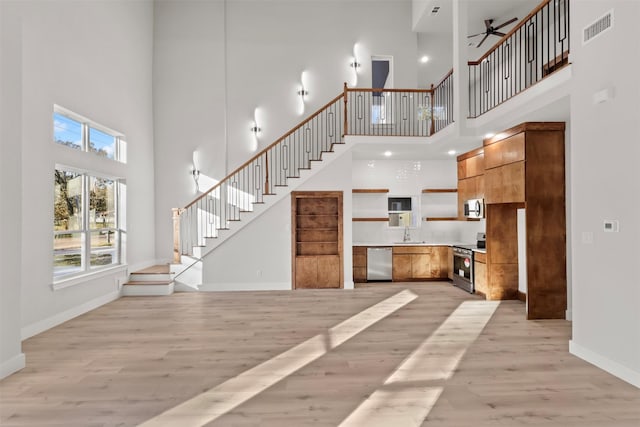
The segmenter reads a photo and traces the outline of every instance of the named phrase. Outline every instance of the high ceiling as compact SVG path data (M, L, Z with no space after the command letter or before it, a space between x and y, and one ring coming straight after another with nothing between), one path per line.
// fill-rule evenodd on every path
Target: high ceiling
M484 19L493 19L496 25L515 17L521 20L540 3L540 0L468 0L468 12L467 35L480 33L486 30ZM424 12L414 25L414 32L430 34L452 34L453 22L453 3L449 0L427 0ZM473 60L481 56L500 39L492 35L478 48L474 45L469 47L469 59ZM501 29L502 32L507 32L519 22L518 21ZM468 39L473 43L478 44L483 36ZM435 8L439 8L437 13L431 13Z

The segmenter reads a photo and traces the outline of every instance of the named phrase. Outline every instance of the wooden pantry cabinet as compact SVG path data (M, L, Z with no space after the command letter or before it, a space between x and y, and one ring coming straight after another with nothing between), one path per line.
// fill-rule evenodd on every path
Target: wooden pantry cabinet
M319 191L317 192L291 192L292 208L292 277L294 289L307 288L343 288L343 192Z
M518 299L517 209L525 208L527 284L527 318L532 319L553 319L564 318L567 304L566 271L566 232L564 123L528 122L504 131L496 136L483 141L485 168L485 193L487 248L487 299Z
M393 281L406 281L446 279L448 276L448 248L445 246L395 246L393 249L393 271L392 273Z
M363 246L355 246L352 248L353 260L353 279L355 283L367 283L367 247Z

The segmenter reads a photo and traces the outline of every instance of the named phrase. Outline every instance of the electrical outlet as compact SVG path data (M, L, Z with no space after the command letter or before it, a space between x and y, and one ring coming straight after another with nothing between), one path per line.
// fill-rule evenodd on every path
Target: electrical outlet
M604 220L603 227L604 231L607 232L619 232L619 221L617 220Z

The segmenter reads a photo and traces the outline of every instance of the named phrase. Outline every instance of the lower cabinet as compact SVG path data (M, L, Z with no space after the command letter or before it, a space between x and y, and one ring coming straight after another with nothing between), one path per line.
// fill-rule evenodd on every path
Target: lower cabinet
M475 252L474 257L474 284L475 292L482 295L486 296L489 294L488 289L487 271L486 258L486 253Z
M448 248L444 246L397 246L393 248L393 281L400 281L438 279L446 279L448 276Z
M341 286L340 275L340 257L337 255L317 255L315 256L297 256L295 260L296 264L296 288L338 288Z
M365 283L367 280L367 247L361 246L354 246L353 249L353 279L355 283Z

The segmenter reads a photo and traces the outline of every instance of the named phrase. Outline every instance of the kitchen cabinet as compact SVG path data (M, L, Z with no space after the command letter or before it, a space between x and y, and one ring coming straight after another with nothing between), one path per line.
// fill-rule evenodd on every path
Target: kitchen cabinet
M464 201L471 199L480 199L484 198L485 188L485 165L484 152L483 148L479 148L458 156L457 160L458 182L458 218L462 220L466 220L464 213Z
M453 274L454 274L453 270L454 266L453 265L453 248L448 246L447 251L447 256L446 254L447 260L447 276L449 280L453 280Z
M294 289L305 288L341 288L343 284L343 228L342 213L343 209L342 192L320 191L316 192L291 192L292 208L292 276Z
M527 267L527 319L555 319L564 318L567 304L566 269L566 232L564 123L524 123L484 140L486 192L487 274L488 282L486 295L488 299L518 299L518 258L525 258ZM517 208L526 208L526 254L518 254L517 243Z
M393 281L423 280L444 279L448 277L448 259L447 261L448 248L444 246L397 246L393 248Z
M367 283L367 246L354 246L352 250L353 252L353 278L355 283Z
M485 296L488 294L487 269L486 262L486 253L474 252L474 283L475 293Z

